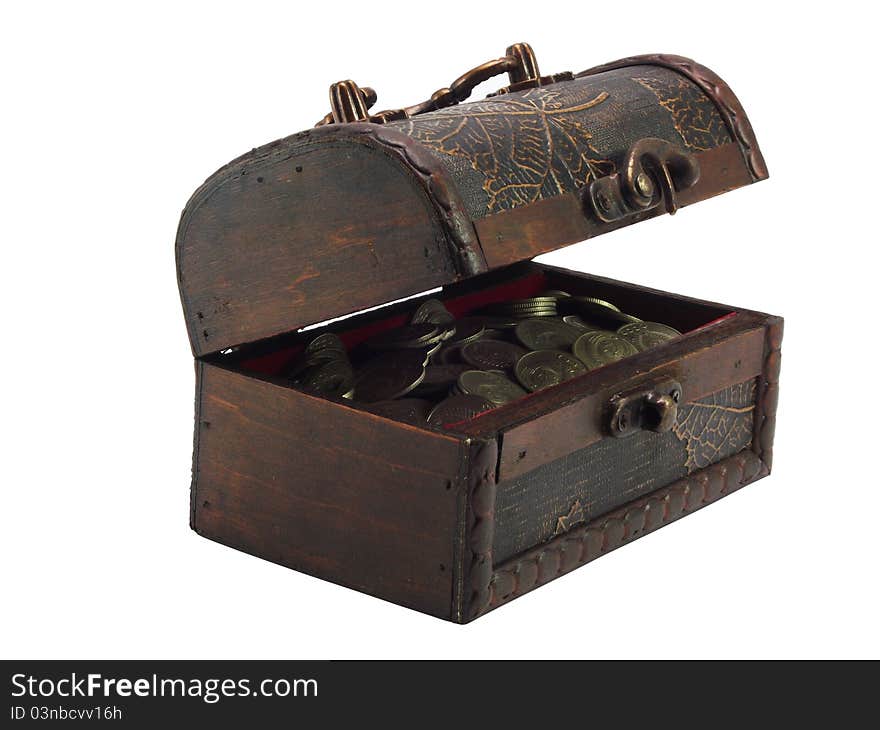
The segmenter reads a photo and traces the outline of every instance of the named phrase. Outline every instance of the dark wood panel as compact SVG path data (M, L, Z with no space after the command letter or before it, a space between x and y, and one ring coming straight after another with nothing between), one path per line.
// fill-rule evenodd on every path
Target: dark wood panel
M639 432L625 439L607 437L591 445L563 456L526 473L502 481L497 488L493 555L496 561L504 561L549 539L698 470L748 448L752 441L757 380L752 379L680 406L677 426L665 433Z
M716 464L655 491L587 524L560 535L552 540L497 566L490 580L491 600L486 610L491 610L614 550L677 520L732 493L742 487L767 475L766 465L751 450L745 450ZM635 595L629 596L630 600L638 600L638 590Z
M323 137L318 143L303 135L302 142L290 141L284 154L261 153L244 166L221 171L193 196L181 221L177 245L181 295L194 352L199 355L285 333L300 327L449 283L457 278L456 265L440 221L420 181L401 161L365 142Z
M240 550L447 619L452 609L454 569L460 548L459 526L463 486L463 442L452 437L407 426L205 363L201 366L198 435L193 491L193 528L200 534Z

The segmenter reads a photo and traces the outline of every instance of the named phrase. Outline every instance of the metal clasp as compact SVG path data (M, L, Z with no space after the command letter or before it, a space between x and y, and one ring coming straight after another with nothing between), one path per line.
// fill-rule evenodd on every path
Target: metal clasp
M675 424L678 406L682 398L682 388L678 382L670 379L648 389L643 389L626 394L614 396L610 402L608 422L608 429L613 436L620 438L630 436L642 430L648 430L656 432L665 432L671 430Z
M665 140L657 138L644 138L633 145L623 159L618 172L594 181L585 189L584 204L602 222L614 222L656 208L662 203L668 213L674 214L678 208L677 193L694 185L700 177L699 164L694 155Z

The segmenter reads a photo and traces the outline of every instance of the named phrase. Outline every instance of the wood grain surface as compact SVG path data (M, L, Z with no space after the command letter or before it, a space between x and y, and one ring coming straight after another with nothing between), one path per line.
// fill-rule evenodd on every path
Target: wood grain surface
M410 295L457 280L455 261L433 203L416 175L401 160L363 141L367 138L337 139L323 135L317 142L307 135L291 139L281 153L267 151L216 175L192 197L182 218L177 239L178 271L182 301L194 352L201 355L288 332L303 326Z
M200 535L286 566L444 618L452 613L454 568L463 538L459 530L463 500L463 448L461 440L404 425L208 364L200 365L196 458L192 489L193 527Z

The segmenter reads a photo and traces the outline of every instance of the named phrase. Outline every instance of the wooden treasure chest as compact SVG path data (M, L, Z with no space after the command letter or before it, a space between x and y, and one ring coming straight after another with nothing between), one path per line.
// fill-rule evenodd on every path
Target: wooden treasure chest
M195 192L183 213L175 243L180 293L197 369L191 524L196 533L231 547L444 619L464 623L770 473L782 331L782 318L535 263L537 255L666 213L767 177L766 167L745 112L728 86L710 70L681 56L651 55L628 58L579 73L542 76L530 46L519 43L415 106L373 114L374 92L347 80L331 86L331 111L316 127L253 150L220 169ZM482 101L463 103L477 84L505 72L510 84Z

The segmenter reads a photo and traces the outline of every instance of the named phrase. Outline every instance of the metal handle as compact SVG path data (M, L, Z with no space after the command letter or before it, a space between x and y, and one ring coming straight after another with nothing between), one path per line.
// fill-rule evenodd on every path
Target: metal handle
M613 222L657 207L662 203L668 213L674 214L678 207L677 193L694 185L700 177L699 164L694 155L665 140L657 138L645 138L633 144L624 157L616 173L594 181L585 189L585 204L595 216L604 222Z
M351 80L338 82L330 86L330 98L331 112L315 125L363 121L381 123L410 117L460 103L469 97L476 86L497 75L507 72L511 85L496 93L543 85L555 81L558 77L541 77L537 61L530 45L526 43L517 43L507 48L505 56L473 68L445 87L438 90L426 101L401 109L385 111L370 115L368 110L376 100L376 93L372 89L359 87Z
M622 395L618 395L611 399L609 412L608 427L611 434L619 438L630 436L642 430L648 430L656 432L665 432L671 430L676 422L678 405L682 397L681 385L677 381L668 380L648 389L643 389Z

